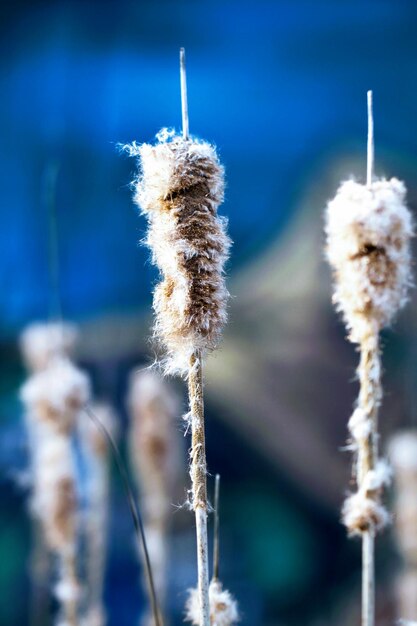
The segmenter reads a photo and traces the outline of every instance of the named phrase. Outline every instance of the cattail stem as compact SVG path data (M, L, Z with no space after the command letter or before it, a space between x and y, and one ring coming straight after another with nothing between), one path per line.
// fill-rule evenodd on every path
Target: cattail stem
M29 622L30 626L43 626L47 619L49 608L49 604L48 583L50 568L48 549L46 545L42 528L38 520L34 519L32 525L32 550L30 560L31 590L31 595L29 603Z
M358 454L358 486L360 489L368 472L375 469L377 454L377 428L378 408L381 394L380 379L380 361L378 341L378 332L368 340L361 345L361 358L359 368L360 388L359 405L368 416L371 424L369 436L359 445ZM363 532L362 537L362 626L374 626L375 618L375 532L372 527Z
M204 420L203 379L201 351L195 351L190 360L190 367L188 379L188 384L191 419L192 442L191 453L191 470L193 501L193 507L195 512L197 544L198 586L198 591L200 610L200 626L210 626L209 585L208 551L207 532L207 496L206 463Z
M370 335L369 339L361 344L361 358L358 372L360 381L359 406L367 416L371 426L369 434L367 438L358 442L358 457L357 478L359 490L361 489L367 474L375 469L377 457L377 426L378 408L381 396L380 377L380 361L378 341L378 332ZM375 571L374 558L375 536L374 529L370 528L363 531L362 536L362 626L373 626L375 619Z
M373 626L375 619L375 574L374 551L375 538L373 530L368 530L363 533L362 542L362 626Z

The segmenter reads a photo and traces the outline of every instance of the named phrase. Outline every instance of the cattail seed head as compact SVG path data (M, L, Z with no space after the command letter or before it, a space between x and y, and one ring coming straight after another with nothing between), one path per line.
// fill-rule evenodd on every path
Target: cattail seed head
M21 389L21 398L27 409L28 415L34 415L38 421L47 421L53 423L57 429L68 431L74 427L77 413L87 401L89 396L89 382L86 375L64 358L57 358L50 363L47 368L32 375Z
M42 522L48 546L55 551L65 552L73 549L72 540L75 530L76 518L76 498L74 482L74 469L71 449L66 435L61 433L55 433L51 435L49 426L42 425L37 433L38 442L33 460L35 479L35 492L31 502L32 513Z
M156 315L154 334L162 343L168 355L167 367L169 371L186 372L190 357L196 350L213 350L218 344L222 329L226 321L228 293L225 286L224 267L231 243L226 233L227 220L217 215L217 208L223 199L224 187L224 171L218 160L215 148L209 143L186 139L163 130L158 136L158 141L155 146L133 144L127 148L130 154L139 158L141 173L135 184L135 201L148 219L149 229L146 242L152 252L152 259L161 272L162 278L154 293L154 308Z
M413 231L411 215L404 202L406 190L402 182L394 178L375 181L369 188L352 180L342 183L335 198L328 204L326 217L327 257L333 270L335 287L333 300L343 315L352 342L360 343L371 331L378 332L384 327L390 324L397 311L405 304L411 280L410 269L410 241Z
M140 495L149 554L152 564L154 581L160 602L163 606L166 594L169 545L168 539L171 520L173 496L181 476L181 435L176 425L180 412L179 400L167 382L156 371L146 370L141 372L135 371L131 374L129 390L128 404L131 421L129 433L129 444L130 458ZM147 624L152 623L151 615L146 615L142 623Z
M67 548L72 551L76 516L75 471L70 438L75 425L78 412L89 396L88 378L66 359L54 359L45 370L33 374L23 386L21 392L21 398L25 406L27 419L31 426L34 484L34 491L31 503L32 511L42 522L50 548L64 553Z
M73 352L77 338L77 331L74 325L66 323L51 323L34 323L27 327L23 332L20 339L20 345L25 364L30 371L39 371L45 369L51 360L57 357L71 356Z
M237 603L229 591L223 589L221 582L213 579L210 583L209 590L210 614L210 622L211 626L231 626L239 621L239 616ZM198 591L197 589L190 589L188 598L186 604L186 609L185 620L196 626L200 626L200 613Z
M164 518L170 513L173 492L180 473L181 446L179 440L180 434L175 426L180 414L179 400L171 388L156 372L147 370L142 372L133 372L131 376L128 401L131 423L129 436L130 456L142 497L145 517L148 520Z

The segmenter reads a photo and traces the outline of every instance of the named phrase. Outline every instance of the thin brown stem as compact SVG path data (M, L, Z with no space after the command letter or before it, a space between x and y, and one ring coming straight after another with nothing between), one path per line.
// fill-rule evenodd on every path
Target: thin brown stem
M195 351L190 360L190 367L188 379L188 384L191 419L192 442L191 449L191 466L190 471L192 482L192 504L195 512L196 524L197 546L198 583L198 589L200 612L200 626L210 626L209 583L207 533L207 494L205 438L204 421L203 383L202 364L202 356L200 351Z

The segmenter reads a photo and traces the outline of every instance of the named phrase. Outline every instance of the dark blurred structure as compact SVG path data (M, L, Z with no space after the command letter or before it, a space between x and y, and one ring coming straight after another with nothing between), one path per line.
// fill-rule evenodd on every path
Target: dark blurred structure
M63 315L81 326L82 338L79 361L91 371L97 394L113 401L126 427L124 400L127 374L135 363L150 363L151 288L156 277L143 248L136 245L144 233L144 221L135 214L128 186L136 166L116 151L118 142L149 141L162 126L180 126L178 51L183 44L187 51L191 132L217 143L228 176L227 198L222 212L230 217L230 233L235 242L230 268L231 311L223 348L207 363L208 449L210 470L222 473L222 580L240 601L243 625L358 623L360 545L347 540L337 512L349 482L349 455L339 452L345 441L347 420L355 396L354 371L357 357L332 309L329 273L323 261L322 209L342 177L365 177L366 89L375 91L376 174L403 178L408 185L410 207L416 207L417 176L415 112L417 108L417 4L411 0L295 1L212 2L37 0L1 4L0 10L0 188L3 218L0 239L1 308L0 313L1 368L0 625L27 625L27 561L31 536L24 493L15 480L25 465L25 440L17 391L24 377L16 342L25 323L49 317L51 296L48 260L48 215L42 180L51 161L59 164L56 197ZM133 626L144 603L127 506L116 474L106 595L110 625ZM384 438L398 426L415 422L416 355L415 298L385 339L386 399L380 420ZM176 532L171 577L173 623L180 623L186 588L195 583L193 518L182 511L175 513ZM380 625L396 618L390 598L390 573L398 564L388 533L379 544Z

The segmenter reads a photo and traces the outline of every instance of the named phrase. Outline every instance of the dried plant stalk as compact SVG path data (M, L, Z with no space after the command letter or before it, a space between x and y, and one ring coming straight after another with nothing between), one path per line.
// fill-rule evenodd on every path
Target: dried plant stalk
M166 576L169 557L168 552L168 543L174 490L179 482L181 473L180 468L180 457L181 447L179 439L180 433L174 428L181 411L178 398L160 375L153 371L133 371L130 381L128 404L131 420L129 438L130 458L141 497L142 510L149 553L156 591L163 613L166 599ZM144 625L153 623L151 614L147 613L142 621Z
M389 455L394 469L395 483L395 534L397 545L399 549L403 564L403 570L397 579L395 587L398 611L398 615L405 620L414 620L417 615L417 430L408 430L397 434L391 439L389 447Z
M226 221L217 215L217 208L223 199L224 173L212 145L162 131L155 146L134 144L128 147L130 154L139 157L142 173L136 182L135 200L149 221L147 243L151 249L153 261L161 271L162 279L154 293L154 309L156 314L155 335L167 352L166 371L188 375L190 407L189 417L192 434L191 462L192 492L192 504L196 518L198 553L198 569L201 615L200 626L210 626L208 590L207 524L206 463L205 456L202 363L205 354L217 346L227 315L227 292L224 279L224 266L231 243L226 233Z
M190 406L190 415L192 434L192 443L190 453L190 472L192 483L192 504L195 512L197 541L197 563L199 575L198 580L198 594L200 613L200 624L202 614L206 620L210 613L209 582L208 547L207 536L207 483L206 476L207 472L205 444L203 388L203 379L201 353L197 352L190 358L190 369L188 379Z
M346 499L343 509L343 520L351 535L360 535L363 539L362 616L364 626L373 626L374 620L374 534L388 523L389 516L381 502L382 489L390 479L390 470L386 463L378 460L377 433L378 409L382 399L379 331L391 323L396 313L405 304L410 283L410 238L412 234L411 216L405 204L405 186L398 180L372 180L373 149L373 127L371 109L369 107L368 178L367 187L351 180L342 184L336 196L328 205L326 217L327 257L333 271L335 287L333 300L338 310L342 312L351 341L359 345L361 356L358 371L360 390L357 406L348 424L352 439L351 446L357 454L356 468L357 492Z
M89 386L87 378L66 359L56 358L45 369L31 376L22 389L21 396L26 408L27 418L32 424L34 459L33 467L34 481L31 507L33 515L38 519L42 527L47 545L57 558L58 564L58 582L55 589L56 596L60 602L62 617L67 625L76 626L78 618L77 611L79 589L76 566L77 528L77 511L75 469L71 443L71 439L78 413L88 398Z
M86 538L86 549L87 557L86 564L87 602L82 623L86 626L103 626L106 622L106 615L103 600L103 590L107 542L110 479L110 462L108 444L102 433L88 415L84 415L79 421L82 447L87 471L86 482L86 495L87 505L85 515L84 529ZM113 438L116 431L116 418L110 406L102 403L97 403L92 406L93 413L106 430Z

